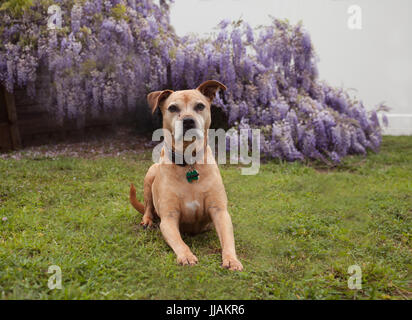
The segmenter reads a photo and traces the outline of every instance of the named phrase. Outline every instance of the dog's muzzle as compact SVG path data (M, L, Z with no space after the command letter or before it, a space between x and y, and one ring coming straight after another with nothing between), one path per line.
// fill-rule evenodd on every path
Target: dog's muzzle
M197 128L196 127L196 124L194 119L190 118L187 118L183 119L183 134L185 134L188 130Z
M185 141L190 141L194 138L204 139L203 138L204 135L203 132L200 128L199 130L200 125L195 119L191 117L187 117L182 120L177 120L175 123L174 134L174 138L178 141L185 139L189 139Z

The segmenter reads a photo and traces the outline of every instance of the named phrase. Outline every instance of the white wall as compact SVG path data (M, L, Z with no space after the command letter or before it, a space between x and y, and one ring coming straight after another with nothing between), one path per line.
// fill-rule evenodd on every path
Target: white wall
M253 26L270 23L269 14L278 18L288 18L293 24L301 20L310 33L317 53L320 59L319 66L320 78L335 86L340 86L351 89L352 94L362 99L367 108L372 108L383 101L391 108L389 116L389 128L385 130L387 134L412 134L412 0L243 0L176 0L171 10L171 22L178 34L183 35L189 32L201 34L212 32L214 27L224 18L237 19L241 18L247 21ZM348 28L348 8L352 5L359 5L362 10L362 30L352 30Z

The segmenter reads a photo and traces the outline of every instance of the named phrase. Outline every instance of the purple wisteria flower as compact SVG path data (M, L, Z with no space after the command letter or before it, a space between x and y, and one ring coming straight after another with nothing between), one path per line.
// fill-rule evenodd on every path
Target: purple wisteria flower
M125 110L144 108L145 96L148 92L167 88L176 90L191 88L208 79L217 79L229 88L224 94L217 95L213 103L227 114L228 125L236 129L261 129L261 150L263 156L291 161L307 158L338 162L348 154L365 154L368 149L378 151L381 140L381 128L376 110L368 113L362 103L343 90L334 88L318 80L317 61L310 35L301 24L291 25L286 21L273 19L271 24L254 29L246 22L225 19L218 24L216 33L206 37L187 36L178 38L169 21L169 1L160 1L158 5L151 0L58 0L63 13L64 28L60 30L46 30L47 26L35 22L37 15L47 13L48 1L35 1L32 8L18 22L8 10L0 11L0 82L11 92L17 87L26 87L31 95L35 95L35 86L40 68L50 73L50 95L46 107L59 124L68 118L76 119L79 126L83 126L86 115L96 117L108 113L114 121ZM387 125L387 118L383 115L383 123Z

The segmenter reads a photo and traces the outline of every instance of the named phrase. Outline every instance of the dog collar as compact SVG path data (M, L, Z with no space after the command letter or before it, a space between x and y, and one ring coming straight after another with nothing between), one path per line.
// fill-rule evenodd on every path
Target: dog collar
M170 148L165 144L167 150L167 154L170 160L175 164L182 167L189 165L185 160L183 154L177 153L171 148ZM176 163L177 160L175 159L179 159L179 163Z
M199 176L200 176L197 170L195 169L193 164L188 164L185 160L182 154L177 153L170 148L165 144L167 151L168 156L171 161L175 164L182 167L190 166L190 170L186 172L186 178L189 183L199 180ZM176 159L182 159L184 163L176 163Z

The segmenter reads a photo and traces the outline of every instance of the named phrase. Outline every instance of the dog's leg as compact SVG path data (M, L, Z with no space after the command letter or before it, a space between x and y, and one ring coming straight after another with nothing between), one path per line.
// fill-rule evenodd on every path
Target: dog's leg
M209 211L221 244L222 248L222 266L231 270L235 270L240 271L244 269L241 263L237 258L235 248L235 243L234 239L233 228L231 218L226 208L210 207Z
M174 211L166 214L160 214L161 218L160 229L166 241L175 253L177 257L177 262L182 265L195 265L198 261L197 257L193 254L188 246L184 242L181 237L179 226L179 216L178 212Z
M144 180L144 204L145 210L140 224L145 228L149 227L153 225L154 212L154 208L152 190L152 185L156 176L158 170L156 165L155 167L155 165L151 167L150 168L147 173Z

